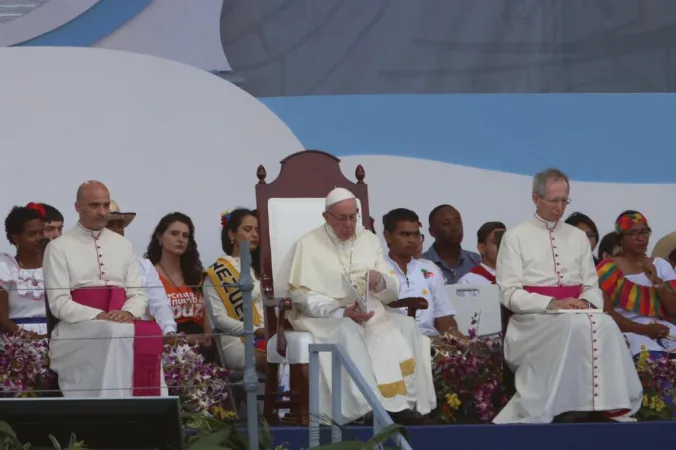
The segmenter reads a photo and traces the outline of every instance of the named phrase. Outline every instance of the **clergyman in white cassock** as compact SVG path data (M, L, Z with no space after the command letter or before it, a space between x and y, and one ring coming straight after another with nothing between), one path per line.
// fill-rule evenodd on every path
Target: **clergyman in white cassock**
M100 397L115 398L132 396L152 396L167 395L161 368L161 359L163 343L161 330L155 322L139 320L145 314L148 302L139 273L139 265L130 242L116 233L105 228L109 210L110 200L107 188L99 182L87 182L78 189L76 208L80 217L78 225L59 238L50 242L45 251L44 264L45 287L51 312L59 320L50 337L50 366L58 375L58 383L65 397Z
M310 332L318 343L340 344L347 353L395 421L403 423L417 423L437 405L432 378L430 340L420 333L414 320L383 306L398 299L399 283L385 260L378 238L371 232L357 225L358 211L354 195L346 189L338 188L330 193L326 200L325 223L298 240L287 257L275 282L275 292L289 292L295 306L289 319L294 329ZM349 423L369 413L372 409L345 370L342 377L342 418L332 418L339 423ZM320 353L320 414L331 416L331 354ZM368 313L361 312L355 308L348 281L367 300ZM368 272L371 286L365 286Z
M603 313L604 301L600 290L588 239L584 232L560 220L569 201L569 180L560 170L550 169L535 175L533 185L533 197L537 213L530 219L505 233L499 249L496 281L500 289L501 303L512 312L504 343L505 358L515 374L516 394L494 420L495 423L551 423L555 417L564 413L581 412L588 413L599 412L607 418L627 422L642 404L642 387L625 341L613 318Z

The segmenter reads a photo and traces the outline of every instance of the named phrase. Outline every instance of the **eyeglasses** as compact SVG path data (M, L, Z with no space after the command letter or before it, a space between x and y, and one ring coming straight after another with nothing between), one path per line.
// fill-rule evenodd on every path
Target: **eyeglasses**
M643 228L645 229L637 230L630 230L623 233L623 235L627 237L634 238L641 236L642 237L649 237L653 231L649 228Z
M542 197L542 198L546 203L553 204L563 204L568 205L571 203L572 199L568 198L559 198L549 199Z
M350 215L348 216L344 215L338 216L330 212L327 212L329 215L338 221L342 223L346 223L350 222L353 223L357 222L360 216L359 213Z

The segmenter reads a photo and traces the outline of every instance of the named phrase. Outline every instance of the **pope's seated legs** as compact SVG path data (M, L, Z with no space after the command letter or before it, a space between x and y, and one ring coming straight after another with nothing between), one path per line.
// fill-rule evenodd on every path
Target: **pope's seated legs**
M382 313L397 317L387 326L375 324L364 327L347 318L339 319L304 318L300 321L294 321L294 330L317 330L317 326L330 331L314 335L316 342L336 344L342 347L382 403L385 409L397 418L397 414L404 416L412 410L416 409L423 414L428 414L435 405L431 405L428 396L418 394L426 391L434 400L434 392L425 377L416 377L417 373L426 368L431 372L429 360L430 349L429 340L419 333L414 320L396 313ZM343 369L341 390L343 418L332 418L339 423L348 423L364 416L372 409L348 373ZM320 414L327 417L331 416L331 390L332 358L330 353L320 353ZM417 336L411 342L409 336Z

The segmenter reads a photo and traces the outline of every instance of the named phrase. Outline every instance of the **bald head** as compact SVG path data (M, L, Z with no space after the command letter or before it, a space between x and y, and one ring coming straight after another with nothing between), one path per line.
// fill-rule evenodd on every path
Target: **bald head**
M80 217L79 221L82 226L88 229L96 231L103 229L106 225L110 208L110 195L108 189L103 183L96 181L87 181L79 186L76 196L75 208Z
M76 195L76 201L78 202L82 200L87 194L93 190L102 189L108 192L107 187L102 183L98 181L93 180L91 181L87 181L81 184L78 188Z

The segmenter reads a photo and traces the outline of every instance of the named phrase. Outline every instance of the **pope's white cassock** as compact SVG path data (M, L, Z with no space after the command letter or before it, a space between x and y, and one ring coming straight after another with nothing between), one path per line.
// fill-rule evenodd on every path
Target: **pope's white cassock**
M294 329L310 332L317 343L334 343L342 346L388 411L395 413L410 409L426 415L437 406L432 378L430 340L420 333L414 320L382 305L398 300L398 280L385 260L378 238L372 233L358 225L353 239L341 242L329 225L322 225L299 240L288 255L276 283L280 290L288 290L294 304L294 310L289 319ZM362 296L367 288L365 278L368 270L376 270L383 276L385 286L379 293L369 292L368 308L375 315L362 326L343 316L344 308L352 306L354 302L343 281L343 274L349 274L350 281ZM370 412L371 408L348 374L343 370L342 381L342 418L332 418L339 423L349 423ZM331 417L331 354L324 352L320 354L320 414ZM328 206L335 202L327 199Z
M642 397L642 387L623 336L613 319L603 312L604 303L587 237L581 230L562 222L547 222L537 216L506 232L500 246L497 265L497 283L500 289L502 304L514 313L509 322L504 344L505 359L515 372L517 393L495 419L494 423L550 423L557 415L567 412L582 412L601 411L614 420L625 421L640 408ZM547 310L551 300L570 297L584 299L598 309L596 313Z
M166 388L161 370L162 332L155 322L136 320L132 323L121 323L95 319L99 314L111 310L121 310L131 313L136 319L144 316L148 303L139 272L139 265L129 241L116 233L106 229L95 231L88 230L78 225L47 246L44 259L44 275L50 310L59 321L51 335L50 346L50 366L58 375L59 385L65 397L116 397L166 395Z

